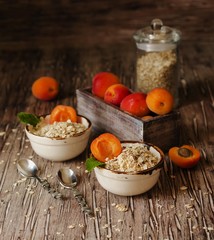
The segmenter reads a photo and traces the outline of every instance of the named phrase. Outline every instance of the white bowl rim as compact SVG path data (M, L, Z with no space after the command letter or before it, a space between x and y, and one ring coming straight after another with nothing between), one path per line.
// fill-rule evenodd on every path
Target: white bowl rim
M147 169L140 171L130 172L118 171L107 169L106 170L105 166L99 166L95 168L97 168L105 170L110 172L114 174L134 175L144 175L148 174L152 175L152 172L155 170L161 169L164 163L164 154L162 150L158 147L153 144L142 141L139 141L128 140L124 141L121 141L122 145L124 143L139 143L147 146L152 147L158 152L159 152L161 160L160 158L160 160L156 165Z
M68 138L55 138L40 136L34 134L30 132L28 128L30 126L28 125L25 126L25 131L27 131L27 133L36 137L39 139L39 138L44 139L60 140L65 140L71 138L75 138L80 136L84 134L91 129L92 125L91 121L86 117L82 115L77 115L78 119L82 119L82 118L86 120L87 121L89 125L88 126L84 131L80 133L75 135ZM39 117L44 117L50 115L48 114L47 115L43 115ZM80 123L79 121L78 123Z

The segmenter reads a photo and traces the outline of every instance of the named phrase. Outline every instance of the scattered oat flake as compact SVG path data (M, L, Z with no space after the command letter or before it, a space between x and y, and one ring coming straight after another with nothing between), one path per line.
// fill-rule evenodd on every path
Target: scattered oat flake
M111 206L116 206L116 203L112 203Z
M50 174L48 174L47 177L48 178L52 177L52 175Z
M73 229L75 228L75 225L71 225L73 224L70 225L66 228Z
M0 136L4 136L6 133L7 132L0 132Z
M118 211L124 212L128 211L127 205L126 207L124 204L117 204L116 207Z
M10 145L10 142L6 142L5 144L6 146Z
M17 129L13 128L15 129L12 129L12 132L15 132L13 133L17 132Z
M77 169L80 169L82 167L78 166L77 165Z
M115 231L120 232L121 230L119 228L115 228Z
M84 226L84 224L79 224L79 227L83 228Z
M184 191L182 190L187 190L189 188L186 186L182 186L181 185L180 190Z
M109 224L106 224L102 227L104 228L108 228L109 226Z
M191 204L185 204L185 207L188 208L192 208L194 206Z
M0 165L4 163L4 160L1 160L0 163Z

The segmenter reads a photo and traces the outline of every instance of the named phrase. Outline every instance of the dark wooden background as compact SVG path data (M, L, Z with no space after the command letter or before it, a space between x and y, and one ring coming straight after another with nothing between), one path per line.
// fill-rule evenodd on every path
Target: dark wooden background
M19 1L0 1L0 167L0 239L8 240L21 239L64 239L85 239L89 240L100 239L171 239L210 239L214 239L214 185L213 181L214 173L214 59L214 1L169 0L117 1L71 1L65 0L41 1ZM149 24L153 18L161 18L166 25L180 29L182 33L182 41L180 46L181 72L180 91L181 105L179 109L181 113L181 143L194 145L201 151L202 159L195 169L183 170L171 164L166 156L166 162L158 183L150 192L134 197L119 197L107 192L99 186L93 173L89 176L85 172L84 162L88 154L88 150L73 160L63 163L52 163L37 156L32 150L23 131L23 126L17 121L16 114L21 111L26 111L42 114L48 113L57 103L76 106L75 89L90 86L92 78L98 71L111 71L118 75L123 83L132 88L134 81L136 47L131 35L138 29ZM67 190L62 190L70 199L64 202L55 201L32 180L23 180L16 170L16 161L26 157L32 157L39 167L41 176L47 177L54 186L58 187L55 176L58 169L63 165L71 167L75 170L80 178L79 188L86 197L89 204L96 212L95 220L90 221L83 216L71 194ZM31 86L34 80L43 75L51 75L60 82L60 94L56 100L48 102L37 101L31 94ZM115 208L115 204L122 204L128 207L128 212L120 212ZM184 185L187 189L183 190Z

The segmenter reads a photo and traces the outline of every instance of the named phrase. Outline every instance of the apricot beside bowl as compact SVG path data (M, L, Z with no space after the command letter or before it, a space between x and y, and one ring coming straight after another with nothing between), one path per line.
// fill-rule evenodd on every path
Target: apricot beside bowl
M142 145L147 147L147 149L156 156L159 160L157 164L152 167L142 171L133 173L121 172L106 169L105 167L97 167L94 169L96 177L100 185L106 190L114 194L122 196L132 196L141 194L146 192L152 188L157 182L159 178L160 174L164 161L164 155L162 151L157 147L151 144L147 143L141 143ZM123 142L123 147L131 142Z
M79 115L78 118L78 122L83 124L86 128L83 132L77 135L72 136L72 137L61 139L57 139L39 136L32 134L29 130L27 125L25 129L26 134L30 141L32 147L36 154L40 155L39 156L48 160L55 161L65 161L74 158L82 153L85 149L88 143L88 142L90 135L92 126L90 120L85 117Z

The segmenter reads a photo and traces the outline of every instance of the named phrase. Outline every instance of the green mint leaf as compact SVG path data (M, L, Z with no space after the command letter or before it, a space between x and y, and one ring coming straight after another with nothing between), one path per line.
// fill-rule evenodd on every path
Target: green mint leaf
M104 166L106 164L97 160L93 157L91 157L87 159L86 162L86 170L90 172L96 167L100 166Z
M18 113L17 115L19 119L22 123L29 124L35 127L40 121L40 118L37 116L36 115L23 112Z

